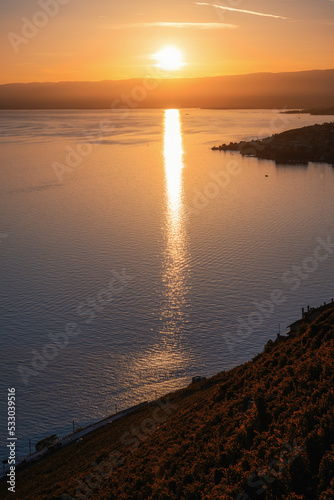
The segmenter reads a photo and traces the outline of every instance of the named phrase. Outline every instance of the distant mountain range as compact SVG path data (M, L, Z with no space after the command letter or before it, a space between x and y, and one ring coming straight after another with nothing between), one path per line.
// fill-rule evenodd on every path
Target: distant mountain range
M193 107L238 109L245 108L253 109L260 108L266 109L281 108L309 108L334 106L334 69L284 73L261 73L245 75L187 79L165 79L161 80L149 78L118 81L9 84L0 85L0 109L76 109L145 108Z

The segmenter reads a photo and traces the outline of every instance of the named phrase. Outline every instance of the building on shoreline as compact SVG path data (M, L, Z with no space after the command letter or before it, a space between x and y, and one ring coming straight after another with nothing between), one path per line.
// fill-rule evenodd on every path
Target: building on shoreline
M326 304L326 302L321 306L317 308L307 306L307 310L305 312L305 308L302 308L302 318L296 321L287 327L289 328L287 335L292 335L296 333L301 325L305 323L311 323L319 316L324 312L333 308L334 308L334 299L332 298L330 303Z

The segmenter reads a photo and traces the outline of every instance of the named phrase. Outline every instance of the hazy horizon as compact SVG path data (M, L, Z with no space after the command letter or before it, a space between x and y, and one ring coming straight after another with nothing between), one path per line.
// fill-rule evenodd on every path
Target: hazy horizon
M21 83L0 85L0 109L119 109L123 106L127 109L160 108L202 108L250 109L319 108L334 107L334 69L281 73L259 73L243 75L195 78L165 78L158 70L143 79L109 80L94 82L71 82Z
M117 80L108 80L96 82L21 83L0 85L0 109L119 109L123 106L127 109L160 108L216 108L239 109L280 109L321 107L322 108L334 106L334 70L316 70L287 73L258 73L245 75L197 78L172 78L168 79L161 77L159 73L152 73L150 77L143 79Z
M160 79L168 81L175 80L175 81L186 80L207 80L223 78L252 76L265 75L281 75L301 73L322 72L334 71L334 67L330 67L326 68L312 68L296 71L262 71L242 73L237 73L202 76L201 77L193 76L184 77L171 74ZM0 83L0 87L7 85L19 85L42 84L76 83L93 83L116 82L127 82L140 80L140 77L128 77L130 78L111 79L102 79L78 80L74 79L60 80L35 80L19 82L20 81L15 81L4 83Z

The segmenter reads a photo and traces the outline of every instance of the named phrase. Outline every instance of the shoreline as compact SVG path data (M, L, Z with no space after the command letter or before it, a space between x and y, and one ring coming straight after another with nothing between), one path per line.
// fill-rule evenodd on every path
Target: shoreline
M296 163L301 164L308 164L309 162L334 164L334 122L314 125L291 130L262 139L247 141L242 141L238 143L233 142L212 147L212 151L234 151L238 152L243 156L255 157L259 159L272 160L279 164L292 164Z

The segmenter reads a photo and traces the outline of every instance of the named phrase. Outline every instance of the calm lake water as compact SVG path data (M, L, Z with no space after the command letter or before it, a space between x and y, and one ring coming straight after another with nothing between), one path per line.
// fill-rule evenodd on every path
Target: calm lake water
M302 306L317 306L333 297L334 257L324 247L313 256L320 241L334 240L334 168L328 164L284 165L211 150L213 144L269 135L304 125L331 121L333 117L281 115L272 111L220 111L192 110L136 110L127 115L122 111L16 111L0 113L1 177L0 245L1 401L5 402L8 386L17 388L17 430L19 457L27 453L29 437L32 443L55 432L63 436L71 431L73 420L82 426L125 408L187 385L195 374L209 376L251 359L280 329L284 334L287 325L300 317ZM281 297L280 304L268 303L273 293ZM1 404L1 422L6 422L6 404ZM2 424L1 443L8 437Z

